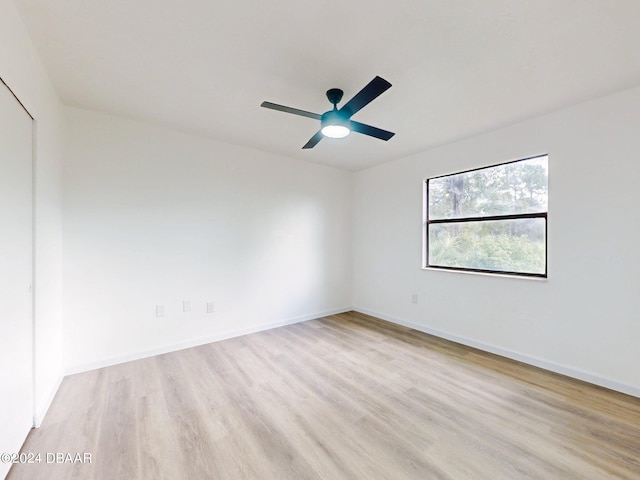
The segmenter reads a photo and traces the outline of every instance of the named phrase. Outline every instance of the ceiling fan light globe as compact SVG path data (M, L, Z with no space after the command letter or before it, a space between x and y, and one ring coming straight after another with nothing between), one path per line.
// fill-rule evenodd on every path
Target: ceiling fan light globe
M321 130L322 134L327 137L332 138L343 138L350 134L350 129L345 126L341 125L325 125Z
M326 112L321 116L321 131L324 136L331 138L345 138L350 132L350 125L349 118L336 109Z

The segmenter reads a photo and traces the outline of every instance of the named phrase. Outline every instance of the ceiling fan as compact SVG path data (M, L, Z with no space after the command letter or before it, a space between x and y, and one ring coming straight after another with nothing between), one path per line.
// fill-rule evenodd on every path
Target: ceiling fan
M290 107L280 105L265 101L260 106L267 108L319 120L321 124L321 129L301 148L306 149L314 148L324 136L332 138L344 138L352 131L381 139L386 141L393 137L395 133L380 129L375 127L351 120L352 116L392 86L389 82L377 76L338 110L337 105L341 100L344 92L336 87L326 91L327 99L333 104L333 109L326 112L322 115Z

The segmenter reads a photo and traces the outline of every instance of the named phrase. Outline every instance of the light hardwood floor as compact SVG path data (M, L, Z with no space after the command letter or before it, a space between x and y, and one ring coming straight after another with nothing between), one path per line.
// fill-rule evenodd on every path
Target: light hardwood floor
M544 479L640 479L640 399L613 392L351 312L67 377L40 429L32 431L22 451L42 454L42 464L14 465L9 480L102 479L106 480L295 479L421 479ZM45 464L46 452L92 453L91 464Z

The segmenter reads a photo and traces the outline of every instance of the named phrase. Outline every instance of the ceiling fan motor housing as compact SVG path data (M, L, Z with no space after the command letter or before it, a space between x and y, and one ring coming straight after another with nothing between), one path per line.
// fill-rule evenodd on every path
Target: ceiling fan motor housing
M332 125L341 125L349 127L349 117L342 112L338 110L331 110L322 114L321 121L321 126Z

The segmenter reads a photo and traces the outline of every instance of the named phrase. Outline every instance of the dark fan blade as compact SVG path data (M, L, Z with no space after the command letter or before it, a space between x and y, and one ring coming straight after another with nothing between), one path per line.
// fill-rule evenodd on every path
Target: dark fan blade
M352 131L367 135L387 141L395 135L395 133L364 124L355 121L351 121L350 124Z
M321 131L319 131L301 148L305 149L309 149L312 148L319 143L319 142L323 137L324 136Z
M290 107L288 107L276 104L269 102L265 101L261 103L261 107L267 108L297 115L319 120L321 119L321 115L306 111Z
M353 115L392 86L389 82L378 76L377 76L341 108L340 111L347 113L349 117Z

